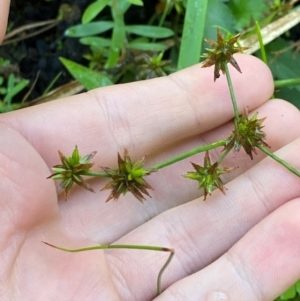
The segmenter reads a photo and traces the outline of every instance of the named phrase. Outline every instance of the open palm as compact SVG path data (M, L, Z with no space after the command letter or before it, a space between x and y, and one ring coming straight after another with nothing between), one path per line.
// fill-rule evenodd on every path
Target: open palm
M191 148L226 138L231 133L233 112L225 79L213 83L211 70L195 66L165 78L99 89L84 94L0 116L0 141L1 225L0 230L1 264L1 300L94 300L245 300L271 300L300 277L299 250L300 221L298 217L300 192L299 179L269 158L262 160L264 155L258 154L252 162L242 151L234 156L229 154L222 166L240 166L224 177L228 189L226 197L218 190L204 203L196 183L181 176L192 168L188 159L150 175L147 180L155 190L149 192L153 197L142 204L128 194L115 202L105 203L109 191L99 192L107 180L90 180L96 194L76 187L72 190L67 202L57 195L54 181L45 179L51 174L50 167L59 163L58 150L69 156L76 144L82 156L96 150L95 170L100 170L100 166L116 166L118 153L127 148L134 161L146 155L146 167L151 166ZM300 112L288 103L277 100L268 101L273 89L270 71L259 61L251 56L235 55L244 74L231 71L240 110L248 106L250 111L259 110L259 117L268 116L266 123L267 141L274 151L280 148L279 155L299 169L300 125ZM112 250L77 253L65 253L44 245L41 240L69 248L76 248L109 243L155 245L175 248L175 257L163 276L163 293L156 298L156 276L168 255L162 252L127 250ZM203 154L191 158L192 162L202 164ZM220 149L211 152L211 158L217 158ZM286 272L282 280L279 276L284 266Z

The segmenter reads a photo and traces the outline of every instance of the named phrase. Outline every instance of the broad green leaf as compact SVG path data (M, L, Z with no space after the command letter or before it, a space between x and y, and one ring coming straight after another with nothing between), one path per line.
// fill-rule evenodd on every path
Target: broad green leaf
M169 48L165 45L160 43L140 42L130 42L126 47L126 48L131 49L146 51L152 51L159 52L164 51Z
M285 87L287 88L282 88L278 90L275 91L275 97L280 99L284 99L296 106L300 111L300 92L298 89L294 88L289 88ZM298 288L298 292L300 293L300 291Z
M276 40L265 46L268 57L269 66L275 79L283 80L296 78L300 77L300 68L299 53L298 53L286 48L291 44L281 38L277 38ZM275 89L275 97L285 99L296 106L300 109L300 85L294 86ZM259 51L255 53L260 57Z
M161 38L165 38L170 37L174 35L174 33L171 29L162 27L146 25L129 25L127 26L126 27L126 31L129 33L135 34L141 36L158 39Z
M212 40L216 40L216 31L217 33L216 26L217 26L221 28L225 28L227 30L232 33L234 32L234 28L233 26L235 21L227 5L225 5L224 0L208 0L208 4L205 27L204 38L207 38ZM209 46L205 41L204 44L204 48L209 48Z
M287 49L283 51L280 50L287 48L291 44L280 38L277 38L276 40L266 46L266 50L269 55L268 62L269 60L269 66L273 74L276 79L281 79L296 78L300 76L300 66L299 53L295 53L291 50ZM300 86L296 86L296 90L297 88L300 92ZM277 54L275 53L281 51Z
M84 24L89 22L95 18L108 4L111 0L97 0L97 1L90 4L85 10L82 17L82 23Z
M102 72L98 72L88 69L88 68L77 63L67 59L61 57L60 60L62 63L76 80L77 80L83 85L84 85L87 90L91 90L99 87L111 85L113 84L106 74Z
M245 28L251 25L251 22L255 21L260 19L260 18L268 9L267 4L266 6L265 1L257 0L233 0L229 1L228 6L236 20L235 27L236 31L241 31Z
M128 2L135 5L143 6L143 1L141 0L125 0Z
M81 44L86 45L92 46L97 48L110 47L111 43L111 40L109 39L104 38L100 37L83 37L85 38L81 38L80 41Z
M100 21L98 22L93 22L84 24L76 25L72 27L71 27L65 31L65 36L72 37L84 37L99 34L104 32L113 28L114 24L112 21Z

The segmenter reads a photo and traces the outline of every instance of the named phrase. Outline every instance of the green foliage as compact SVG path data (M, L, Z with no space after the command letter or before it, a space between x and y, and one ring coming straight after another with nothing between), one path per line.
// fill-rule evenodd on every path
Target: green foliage
M148 51L159 52L167 50L168 48L167 46L161 43L158 43L152 42L148 39L146 38L139 38L130 42L127 46L128 49L132 49L144 51Z
M286 300L295 301L299 301L300 299L300 280L299 280L291 287L286 291L279 297L275 300L277 301Z
M266 46L266 51L268 54L268 58L269 66L272 72L275 79L288 79L299 78L300 76L299 69L300 71L300 62L298 57L298 53L294 51L290 48L291 44L282 38L278 38L273 42ZM277 89L275 91L275 96L280 98L287 99L295 105L300 109L300 85Z
M78 25L71 27L65 31L65 35L69 37L82 37L94 35L106 32L114 27L114 23L111 21L97 21L99 22L94 22L83 24Z
M60 60L63 64L73 76L76 79L85 86L86 89L89 90L104 86L112 85L113 83L112 82L107 75L103 72L98 72L91 70L90 69L70 60L64 58L60 58Z
M205 22L207 11L208 0L189 0L187 3L184 25L182 36L182 40L180 48L178 63L178 68L179 70L190 66L199 62L200 55L202 42L204 38L204 30Z
M143 6L143 4L142 0L127 0L127 2L128 2L135 5Z
M158 39L161 38L166 38L170 37L174 35L174 33L171 29L167 28L147 25L128 25L130 26L126 26L126 32L128 33L135 34L141 36Z
M82 23L84 24L89 22L95 18L111 1L112 0L99 0L95 2L94 2L87 7L83 14L82 19Z
M228 6L225 4L226 2L222 0L210 0L208 3L208 7L206 19L204 37L210 39L214 40L216 36L216 27L224 28L228 31L233 33L236 32L234 25L236 21L233 16Z
M106 38L99 37L93 36L89 37L85 37L80 39L81 44L86 45L87 45L98 48L109 47L110 47L111 44L111 40Z
M229 1L228 6L232 13L235 19L236 19L235 28L237 31L241 31L245 28L250 26L254 24L254 21L259 20L263 14L264 13L265 13L268 7L267 6L264 1L258 0L233 0Z
M107 70L107 74L118 72L118 76L114 76L113 82L125 82L148 77L139 74L153 74L150 65L145 63L140 70L142 60L135 58L141 55L149 56L149 52L163 52L168 55L174 70L176 65L179 70L199 62L202 47L209 47L202 41L206 38L214 40L216 36L216 26L226 32L233 35L242 30L252 28L251 34L256 34L253 28L255 20L259 21L262 27L268 22L287 11L286 3L282 1L240 0L171 0L161 1L160 11L147 22L140 25L127 25L124 21L124 13L134 5L143 5L143 0L98 0L91 3L84 12L82 18L82 23L68 29L65 34L70 37L79 38L81 43L90 47L89 53L83 53L84 57L89 60L89 68L96 70ZM291 49L276 57L272 52L290 46L283 40L279 39L265 48L275 79L292 79L299 78L299 62ZM288 98L300 108L300 85L287 88L282 86L276 90L276 97ZM177 14L176 18L168 19L168 14ZM166 52L170 47L172 47L170 52ZM174 25L172 20L177 20ZM149 68L148 72L143 68ZM90 84L84 86L96 86Z
M275 78L282 79L292 78L299 77L300 63L299 59L297 57L297 53L293 53L292 49L287 49L290 46L288 42L281 38L279 38L265 47L270 57L269 62L269 66ZM300 86L296 88L300 91ZM282 51L282 49L286 49L285 51Z
M5 96L3 101L6 103L11 104L12 98L20 92L29 84L29 80L19 79L14 76L14 74L10 74L8 78L6 95Z
M17 95L29 84L29 80L22 79L18 78L12 73L8 77L6 86L3 86L4 82L4 78L0 75L0 95L1 95L5 96L0 101L0 111L1 113L6 112L20 108L22 104L18 103L14 104L12 102L13 97Z

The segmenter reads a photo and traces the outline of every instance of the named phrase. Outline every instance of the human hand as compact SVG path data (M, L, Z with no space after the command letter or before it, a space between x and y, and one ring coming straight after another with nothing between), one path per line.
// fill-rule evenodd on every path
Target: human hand
M227 197L217 191L204 203L195 183L180 176L191 168L189 160L175 164L149 176L148 181L154 188L149 199L142 205L129 194L115 202L104 203L109 192L98 192L106 180L91 181L95 194L75 187L66 203L58 199L54 182L46 179L50 172L50 167L58 163L57 149L69 155L76 143L82 155L98 149L95 167L116 165L116 153L127 147L135 160L146 154L149 166L188 149L227 137L233 126L229 119L234 117L224 77L213 83L209 69L202 69L198 65L164 78L99 89L67 99L1 115L1 212L2 223L1 232L3 300L152 300L155 296L155 278L167 255L148 251L114 250L72 254L64 253L42 245L44 241L71 248L107 243L143 244L168 246L175 249L175 257L164 275L163 285L166 290L157 300L204 300L211 290L223 290L230 295L231 300L271 300L299 277L296 257L299 253L297 211L299 204L299 179L270 158L258 163L264 156L259 153L252 162L243 152L226 158L222 166L240 166L234 172L224 175L227 189ZM270 72L261 62L251 56L237 55L238 60L243 69L243 75L232 73L240 109L248 105L254 111L259 110L261 117L268 116L265 129L268 142L274 150L281 148L280 155L298 168L299 127L300 123L299 112L288 103L277 100L266 102L273 89ZM203 154L192 158L192 162L202 162ZM278 277L283 266L285 270L284 280ZM250 84L254 73L257 81L255 86ZM216 156L217 149L211 155Z
M109 192L99 192L106 179L91 181L95 194L77 187L73 189L67 202L62 201L63 196L57 197L55 183L45 178L51 174L50 168L59 162L57 150L69 155L76 143L82 155L98 150L95 167L116 165L117 152L127 148L134 160L146 155L146 166L150 166L191 148L227 137L231 133L233 112L226 82L224 77L213 83L211 69L202 69L197 65L165 78L93 90L84 94L0 116L1 216L2 283L1 296L3 300L175 300L271 300L299 278L299 223L297 217L300 191L299 179L270 158L264 159L260 153L251 161L242 151L234 156L227 156L222 166L240 166L237 170L223 176L228 189L226 197L217 191L204 203L195 183L180 176L192 168L188 159L150 175L147 180L154 188L149 199L142 205L130 195L120 198L118 202L104 203ZM258 60L249 56L235 55L244 74L233 71L232 75L240 111L247 106L261 117L267 116L266 125L267 141L281 156L299 169L299 111L287 103L279 100L266 101L272 93L272 79L269 70ZM175 248L175 257L163 277L164 292L156 299L156 276L167 255L149 251L113 250L71 254L58 251L43 245L41 240L71 248L107 243L160 245ZM200 164L204 159L201 153L190 160ZM218 150L212 150L211 157L217 157Z

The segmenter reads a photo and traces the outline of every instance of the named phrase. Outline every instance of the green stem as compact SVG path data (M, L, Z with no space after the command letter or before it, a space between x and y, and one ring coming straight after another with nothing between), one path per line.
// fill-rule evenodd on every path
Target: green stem
M157 280L157 295L160 295L162 291L161 285L161 281L162 275L165 270L170 263L172 259L175 254L174 250L172 248L170 251L170 254L167 260L159 272Z
M167 15L168 11L170 7L170 0L167 0L165 5L163 13L159 21L158 27L159 26L160 28L163 24Z
M231 150L233 148L228 148L230 149L226 149L226 151L222 153L218 160L217 159L218 167L220 165L223 160L228 154Z
M106 64L106 68L113 68L117 64L120 54L121 49L124 47L126 32L124 18L124 13L121 9L121 5L119 0L113 0L112 2L111 9L114 22L111 44L108 59Z
M161 292L161 281L162 275L165 270L170 263L175 253L174 249L170 248L157 246L139 245L130 245L124 244L118 245L108 244L93 246L83 248L75 249L69 249L61 247L56 246L43 241L43 243L44 243L49 246L62 251L74 253L94 250L113 249L129 249L144 250L157 251L166 252L170 252L170 254L167 260L161 269L160 269L157 280L157 290L158 296Z
M165 161L150 168L151 169L158 170L175 163L192 156L198 153L213 149L221 146L225 146L226 142L226 140L220 140L220 141L207 145L196 148L172 158Z
M235 116L234 123L235 123L235 127L237 130L237 125L239 121L239 113L236 100L232 83L230 74L227 63L225 63L225 71L228 85L231 97L233 107Z
M282 159L278 157L273 153L271 152L263 146L261 145L260 145L256 147L260 148L259 149L272 158L279 163L285 167L290 171L296 175L300 177L300 171L299 171Z
M290 86L300 85L300 79L299 77L297 78L293 78L289 79L279 80L274 81L275 87L275 88L279 88L283 87Z
M258 40L260 47L261 54L263 62L267 65L268 65L266 53L262 37L261 32L260 26L258 22L256 21L255 21L257 37L258 37Z
M96 177L111 177L106 173L91 171L84 171L86 172L82 172L81 175Z

